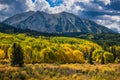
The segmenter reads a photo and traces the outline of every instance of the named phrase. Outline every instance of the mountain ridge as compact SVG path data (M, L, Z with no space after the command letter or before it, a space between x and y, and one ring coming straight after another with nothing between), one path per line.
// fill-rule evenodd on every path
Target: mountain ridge
M106 27L105 27L94 22L90 20L86 19L82 19L70 13L64 12L63 12L56 14L50 14L43 12L38 11L36 12L28 12L16 15L17 19L18 18L17 20L14 16L9 18L4 21L2 21L6 24L12 25L13 26L17 28L24 29L28 29L40 32L55 33L64 33L75 32L90 33L114 33L114 32ZM22 15L22 19L21 17ZM20 20L19 18L20 16Z

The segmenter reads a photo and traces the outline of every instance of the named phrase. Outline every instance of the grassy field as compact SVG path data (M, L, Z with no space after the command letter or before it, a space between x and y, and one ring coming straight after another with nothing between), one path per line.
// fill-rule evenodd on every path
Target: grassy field
M120 80L120 64L107 64L103 65L99 64L94 65L86 64L47 64L43 63L41 64L27 64L23 67L22 68L18 67L11 67L9 64L3 65L1 63L0 68L0 80Z

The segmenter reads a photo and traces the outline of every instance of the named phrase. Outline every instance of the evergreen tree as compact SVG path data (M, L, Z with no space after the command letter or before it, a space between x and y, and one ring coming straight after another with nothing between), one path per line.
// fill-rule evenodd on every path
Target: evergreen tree
M89 55L88 60L88 61L90 64L94 64L92 58L92 53L94 50L94 48L92 48Z
M113 53L114 59L115 61L116 57L116 52L115 47L114 45L111 49L111 53Z
M24 54L22 49L20 45L21 44L18 44L14 43L12 47L12 51L11 64L13 66L17 66L22 67L24 63L24 55L23 57Z
M102 53L101 60L101 64L105 64L104 59L104 57Z

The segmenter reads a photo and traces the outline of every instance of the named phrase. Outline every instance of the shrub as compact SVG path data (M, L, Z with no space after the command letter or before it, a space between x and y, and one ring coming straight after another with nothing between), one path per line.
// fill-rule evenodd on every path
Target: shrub
M51 63L56 61L56 58L54 53L52 49L50 48L44 48L46 49L42 49L42 51L40 53L41 62L44 62L49 63L50 62Z
M114 57L112 53L108 52L104 52L104 56L103 54L105 62L106 63L113 63L114 61Z
M93 51L92 55L92 59L97 62L101 62L102 60L102 55L104 54L104 50L98 49L97 49Z

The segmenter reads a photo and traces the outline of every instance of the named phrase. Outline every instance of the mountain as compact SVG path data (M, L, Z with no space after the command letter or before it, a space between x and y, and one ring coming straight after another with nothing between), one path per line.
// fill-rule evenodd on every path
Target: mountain
M34 13L34 11L28 11L30 12L20 13L22 14L17 14L11 17L6 20L5 19L5 23L10 24L8 25L13 25L17 23L21 23L19 22L23 21Z
M70 34L66 33L63 34L55 33L56 34L52 33L38 32L33 30L27 29L23 29L17 28L7 24L1 23L0 24L0 32L3 33L14 34L18 33L16 34L23 33L24 33L31 36L67 36L74 37L79 35L82 33L68 33Z
M20 31L20 29L19 29L16 28L6 24L2 23L0 23L0 32L5 33L14 33L18 32L18 30Z
M53 33L70 33L74 32L89 33L114 33L113 31L105 27L94 22L87 19L82 19L72 14L65 12L60 13L56 14L49 14L42 12L39 11L35 12L29 11L31 12L27 12L20 14L18 14L9 18L4 21L3 22L7 24L11 25L17 28L24 29L28 29L40 32Z
M49 36L51 34L46 33L42 33L35 31L27 29L23 29L25 30L17 28L16 28L12 26L2 23L0 23L0 32L5 33L9 33L10 34L15 33L13 34L20 33L27 33L25 34L30 35L39 36L40 35Z

